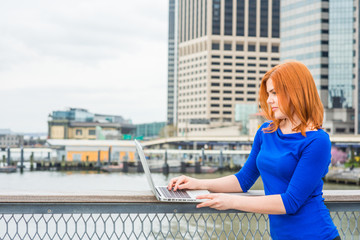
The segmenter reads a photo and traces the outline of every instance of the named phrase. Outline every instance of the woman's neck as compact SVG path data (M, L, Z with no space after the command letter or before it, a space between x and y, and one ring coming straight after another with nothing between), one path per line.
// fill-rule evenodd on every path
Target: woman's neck
M302 132L300 130L294 131L293 129L300 125L301 121L299 119L295 118L293 123L288 119L286 118L281 121L279 126L283 134L287 134L296 133ZM311 126L313 125L307 125L305 129L305 131L317 131L317 129L315 129Z
M280 123L280 125L279 126L282 132L283 133L285 134L296 133L296 131L293 131L294 127L298 126L297 125L293 126L295 125L288 119L283 119Z

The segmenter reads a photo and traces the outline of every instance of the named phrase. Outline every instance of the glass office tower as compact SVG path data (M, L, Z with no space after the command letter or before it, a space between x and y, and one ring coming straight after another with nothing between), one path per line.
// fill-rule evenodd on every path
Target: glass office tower
M350 134L357 133L357 119L358 103L356 90L358 83L357 62L358 28L356 22L358 18L356 13L357 9L355 5L359 1L347 0L306 0L302 1L296 0L281 0L281 61L296 60L303 62L310 70L313 76L325 109L324 128L331 134Z

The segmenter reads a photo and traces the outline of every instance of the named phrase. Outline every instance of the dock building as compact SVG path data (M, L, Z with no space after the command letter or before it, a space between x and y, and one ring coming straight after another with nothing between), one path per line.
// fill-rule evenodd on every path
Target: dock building
M76 108L72 108L62 111L54 111L49 115L48 126L48 139L70 139L93 140L97 139L100 140L121 140L123 135L134 135L136 131L136 126L129 120L125 120L122 116L116 115L112 115L96 114L88 112L86 109Z
M5 149L3 148L10 147L19 147L24 145L24 136L20 134L13 133L10 129L0 129L0 148Z

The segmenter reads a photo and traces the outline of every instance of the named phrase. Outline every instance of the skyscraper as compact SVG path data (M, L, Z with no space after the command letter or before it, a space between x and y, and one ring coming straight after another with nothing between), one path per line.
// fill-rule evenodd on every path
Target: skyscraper
M358 6L358 1L348 0L306 0L302 1L294 0L281 0L281 60L285 60L294 59L303 62L310 70L313 76L325 109L324 128L330 133L354 133L358 132L358 100L356 91L358 83L359 75L356 69L358 68L358 22Z
M168 80L167 84L168 88L167 99L167 124L170 125L174 124L176 116L176 68L177 64L176 45L177 41L176 40L176 8L175 4L176 4L175 0L169 0L169 13L168 24L169 22L168 29Z
M257 103L259 84L264 73L279 62L280 27L279 22L280 0L178 0L177 16L178 47L177 86L177 123L179 135L184 135L190 132L201 132L214 127L238 125L243 128L246 121L237 122L237 115L244 112L244 109L252 109L253 112L257 111Z

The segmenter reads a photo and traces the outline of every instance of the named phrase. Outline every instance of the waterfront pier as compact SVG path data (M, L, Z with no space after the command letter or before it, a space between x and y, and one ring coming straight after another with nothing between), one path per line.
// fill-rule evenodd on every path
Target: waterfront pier
M352 168L354 169L348 168L334 168L329 171L325 177L324 180L328 182L342 183L347 184L351 184L360 185L360 169L358 168Z

